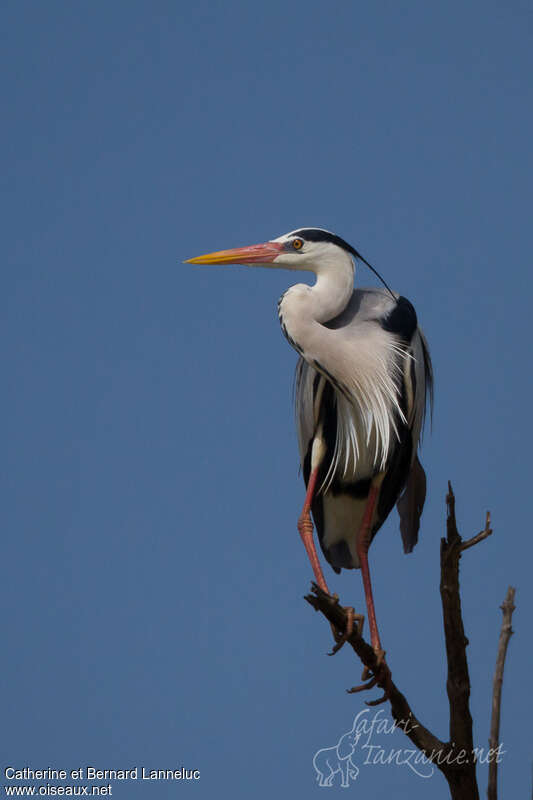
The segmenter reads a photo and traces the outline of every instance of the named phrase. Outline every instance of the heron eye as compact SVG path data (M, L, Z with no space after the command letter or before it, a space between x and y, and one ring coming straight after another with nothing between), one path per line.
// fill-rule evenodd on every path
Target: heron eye
M298 238L297 238L292 241L292 245L293 249L298 250L302 248L304 243L302 239Z

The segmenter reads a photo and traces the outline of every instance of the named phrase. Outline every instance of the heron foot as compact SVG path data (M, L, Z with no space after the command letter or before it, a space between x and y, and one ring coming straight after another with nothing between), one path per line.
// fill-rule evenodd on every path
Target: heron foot
M376 706L385 702L389 699L389 693L391 681L391 672L385 660L385 650L375 648L376 658L376 667L374 671L365 666L361 676L363 683L347 690L348 693L357 693L363 691L372 689L376 685L384 689L384 694L379 698L375 700L365 702L369 706Z
M361 637L364 623L364 616L360 614L356 614L353 607L344 607L347 618L345 630L343 633L339 633L333 624L331 624L331 628L335 642L332 650L327 654L331 656L336 654L350 638L354 631L354 624L357 620L357 634ZM334 594L331 599L338 604L339 599L337 594Z

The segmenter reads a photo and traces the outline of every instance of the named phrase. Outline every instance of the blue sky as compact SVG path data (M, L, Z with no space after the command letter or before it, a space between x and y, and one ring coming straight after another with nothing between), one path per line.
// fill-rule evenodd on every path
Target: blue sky
M529 531L531 354L532 16L530 3L315 2L107 2L4 3L0 53L3 99L3 247L1 341L4 369L2 651L4 766L201 769L199 783L113 784L115 797L234 796L320 796L311 759L317 750L336 743L365 705L343 691L359 679L360 667L346 650L329 660L329 628L302 601L312 576L295 527L303 497L290 397L296 356L279 331L275 302L295 277L286 272L183 265L182 259L211 250L263 241L305 224L331 228L356 246L416 307L430 344L436 375L435 423L422 448L429 490L419 546L404 558L395 513L380 532L371 551L378 619L394 677L425 724L445 739L448 719L438 580L439 539L444 530L446 481L453 480L463 535L478 533L490 508L496 534L463 557L461 576L471 672L476 745L487 745L492 677L506 586L517 586L517 607L503 690L501 796L522 796L530 790L531 565L533 546ZM365 766L359 753L360 772L351 790L374 798L448 796L443 778L422 779L405 766ZM343 601L362 606L360 573L334 574L326 574ZM359 286L375 284L362 266L355 277ZM487 768L479 768L480 790L485 792ZM393 738L384 735L374 742L389 749ZM397 732L393 747L408 745Z

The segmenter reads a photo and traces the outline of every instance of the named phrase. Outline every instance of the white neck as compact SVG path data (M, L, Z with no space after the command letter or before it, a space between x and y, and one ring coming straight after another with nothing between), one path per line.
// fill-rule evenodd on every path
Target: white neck
M314 320L323 323L330 321L344 310L352 295L354 286L354 266L351 258L347 257L345 262L336 264L334 269L330 268L324 269L317 273L317 279L315 285L311 288Z
M342 312L348 303L353 293L354 263L350 255L344 253L329 262L323 261L316 270L316 283L311 287L305 284L295 284L283 296L279 305L280 320L290 339L298 345L298 349L306 351L306 340L313 323L326 323Z

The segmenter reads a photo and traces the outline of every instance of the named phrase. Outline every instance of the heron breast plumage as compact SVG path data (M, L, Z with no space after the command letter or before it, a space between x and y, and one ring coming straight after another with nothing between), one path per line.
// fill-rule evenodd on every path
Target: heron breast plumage
M425 381L429 360L413 307L404 297L393 297L379 289L356 289L343 312L324 326L334 338L333 363L323 364L301 348L296 374L296 414L300 456L306 482L310 471L310 449L317 434L325 439L326 453L321 469L313 511L322 549L334 568L358 566L355 541L371 479L383 473L383 484L374 522L375 534L405 487L415 460L425 407ZM411 514L402 531L404 543L416 541L419 520ZM342 358L351 360L345 373L352 378L340 385L338 376L342 366ZM283 303L279 309L283 319Z

